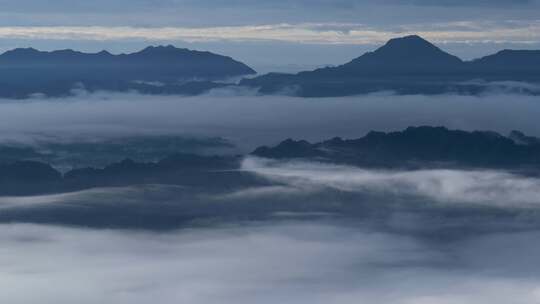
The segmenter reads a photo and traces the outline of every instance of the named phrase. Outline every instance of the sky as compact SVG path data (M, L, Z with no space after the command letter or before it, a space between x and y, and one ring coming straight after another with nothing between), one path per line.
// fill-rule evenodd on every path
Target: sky
M235 57L263 72L274 69L283 70L301 70L305 68L343 63L379 46L390 38L411 34L419 34L447 50L465 59L476 58L505 48L540 49L540 0L495 1L479 0L473 1L385 0L381 1L363 0L313 0L272 1L250 0L204 0L118 0L112 1L22 0L18 1L0 1L0 51L18 47L31 46L47 50L62 48L72 48L87 51L107 50L118 53L135 51L149 44L171 44L181 47L214 51Z

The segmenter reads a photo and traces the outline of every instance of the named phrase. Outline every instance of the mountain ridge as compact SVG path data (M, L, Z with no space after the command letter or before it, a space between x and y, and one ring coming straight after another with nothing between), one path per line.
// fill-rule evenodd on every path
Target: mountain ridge
M73 88L81 85L89 91L137 91L150 94L166 94L195 95L212 88L223 86L213 81L255 74L255 70L245 64L230 57L209 52L179 48L170 45L166 46L151 46L134 53L114 55L105 50L95 53L85 53L68 49L52 51L40 51L33 48L21 48L8 51L0 55L0 97L15 98L26 98L36 93L41 93L47 96L61 96L70 95ZM148 83L160 83L160 86L153 86Z
M376 167L429 166L440 164L493 168L502 167L509 167L516 168L524 166L540 167L540 140L517 131L512 131L509 136L504 136L498 133L490 131L473 131L451 130L445 127L419 126L421 127L410 127L402 131L386 132L371 131L364 136L356 139L343 139L338 137L313 144L303 140L296 141L292 139L288 139L272 147L265 146L257 148L251 155L262 157L277 159L314 158L319 160L356 165Z
M168 95L199 95L212 89L230 86L239 86L257 90L259 94L285 94L303 97L338 97L386 91L401 95L426 94L447 94L478 95L494 90L509 93L540 95L540 50L505 50L474 60L464 61L417 35L411 35L392 39L382 46L341 65L300 72L295 74L270 73L251 78L244 78L238 83L224 83L219 80L256 74L252 68L230 57L208 52L177 48L171 45L163 46L150 46L134 53L114 55L106 51L94 53L83 53L69 49L45 52L30 48L22 48L8 51L0 55L0 97L11 98L27 98L37 93L52 97L72 96L73 88L81 86L89 91L138 92L143 94ZM511 85L517 83L534 84L525 86Z
M386 65L377 64L370 67L379 70L386 70L388 64L393 64L389 67L395 69L396 64L398 69L409 68L412 66L420 65L429 70L443 66L460 65L464 63L461 59L444 51L417 35L413 35L389 40L386 44L372 52L368 52L341 66L345 68L349 66L353 67L358 66L361 68L366 68L366 65L373 65L375 60L378 63L383 63Z
M42 51L31 47L25 48L17 48L6 51L0 55L0 63L5 64L13 60L27 62L30 60L41 60L62 59L60 60L73 59L64 56L81 56L74 58L79 60L86 59L81 57L108 59L124 60L137 57L149 57L155 56L159 59L164 59L163 55L178 56L182 55L187 57L197 55L212 59L224 59L239 63L245 67L246 74L252 74L256 72L246 65L228 56L218 54L207 51L201 51L184 48L178 48L172 45L159 45L157 46L149 46L136 52L113 54L106 50L102 50L98 52L84 52L71 49L64 49L48 51ZM174 62L168 62L168 64L174 64ZM68 61L62 63L73 63Z
M256 173L242 170L242 161L248 156L260 157L277 160L301 160L350 165L366 168L415 170L420 169L502 169L525 175L540 175L540 138L525 135L518 131L512 131L508 137L492 131L473 131L453 130L443 127L419 126L391 132L371 131L362 137L354 139L343 139L338 137L315 143L310 143L304 140L287 139L272 147L265 146L257 148L250 155L232 155L212 156L187 153L176 153L156 161L138 162L129 158L100 167L88 167L72 169L62 174L47 163L21 159L10 163L0 164L0 195L22 195L76 191L98 187L116 187L147 184L158 184L179 185L209 189L234 189L254 185L265 185L266 181L258 177Z
M474 60L466 61L448 53L418 35L413 35L392 39L374 51L366 53L342 65L300 72L296 74L280 74L272 73L241 81L241 85L259 89L259 93L270 94L285 91L289 88L296 88L295 94L304 97L336 97L370 93L380 91L390 91L400 94L442 94L447 93L470 94L478 94L490 89L485 85L472 84L473 80L482 80L486 82L509 81L540 83L540 51L516 50L506 50ZM525 93L540 94L540 91L529 90Z

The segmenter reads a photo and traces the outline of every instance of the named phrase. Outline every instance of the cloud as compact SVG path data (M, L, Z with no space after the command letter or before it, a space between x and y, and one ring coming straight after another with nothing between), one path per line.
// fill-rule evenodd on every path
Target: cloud
M2 273L0 283L6 287L0 297L6 303L137 303L180 301L194 303L334 303L338 304L379 302L400 304L419 303L536 303L539 299L538 263L535 253L540 253L536 240L539 236L537 232L505 234L474 238L468 242L460 242L447 246L383 232L372 231L357 227L319 223L300 223L290 222L277 225L255 225L222 227L217 229L194 229L163 234L124 231L90 230L28 225L0 225L0 236Z
M25 0L19 2L1 1L0 24L1 51L19 47L37 47L48 50L70 48L93 52L106 49L112 52L131 52L151 44L174 44L182 46L222 52L255 64L307 64L311 67L342 63L378 46L392 38L409 34L420 34L441 46L466 59L483 56L503 48L536 49L540 43L537 11L540 7L537 1L431 1L427 0L397 1L392 0L380 1L349 0L339 1L227 1L217 0L195 1L123 1L106 2L102 0L81 2Z
M312 221L322 219L341 221L351 221L373 229L411 236L437 240L461 240L488 233L517 231L539 228L540 211L540 178L513 174L502 171L448 170L387 171L305 162L277 162L248 158L243 164L244 178L249 173L256 174L251 179L260 181L259 186L246 185L232 189L213 190L203 185L199 187L176 185L138 185L120 188L100 188L63 194L22 197L0 197L0 223L38 223L100 228L135 229L154 231L169 231L174 229L192 227L214 227L221 224L234 224L256 221L283 220L289 218L300 218Z
M288 0L290 1L280 0L274 1L270 3L264 1L236 0L225 1L223 0L206 0L202 1L188 0L131 0L133 1L121 0L112 3L102 0L98 0L91 2L82 2L74 3L64 0L22 0L16 5L9 1L0 1L7 11L20 11L24 10L31 11L46 12L54 10L59 10L63 12L82 12L86 11L99 12L106 12L107 10L118 11L126 11L130 12L150 9L154 11L165 9L177 9L181 7L193 8L195 7L206 8L210 8L214 7L221 8L228 5L237 9L245 8L256 9L287 9L312 6L311 10L324 8L332 10L357 9L364 6L379 5L385 6L389 5L406 6L434 6L438 7L457 6L474 7L478 6L499 7L530 7L538 4L538 0L479 0L469 1L461 0L457 1L447 0L384 0L380 1L370 0Z
M540 136L539 127L540 104L535 96L500 94L477 96L444 95L434 96L397 96L386 93L338 98L300 98L281 96L254 96L244 92L243 96L238 96L238 92L216 91L209 95L190 97L168 96L147 96L135 94L96 93L58 99L2 100L0 106L0 139L4 141L40 140L49 136L59 139L75 140L79 137L91 138L95 137L114 138L120 136L153 135L169 135L219 137L229 139L245 151L250 153L257 146L274 144L289 137L317 141L334 137L358 138L373 130L387 131L404 129L409 126L428 125L443 125L451 128L469 130L492 130L507 134L512 130L520 130L531 135Z
M46 40L70 40L113 41L130 40L161 41L205 42L214 41L249 42L257 41L262 42L266 41L319 44L378 45L392 38L407 35L418 34L436 43L540 43L540 25L539 20L534 21L475 21L463 22L404 24L393 30L382 27L374 27L363 24L331 22L321 23L287 23L256 25L224 26L173 27L96 26L6 26L0 27L0 38L7 39Z
M327 187L350 192L379 192L385 195L409 195L426 197L430 200L442 203L458 203L481 204L493 207L514 208L518 207L529 208L540 208L540 179L535 177L526 177L512 174L501 171L477 170L460 170L440 169L407 171L373 170L347 166L301 161L274 161L250 157L244 160L243 169L296 188L308 190L317 187ZM291 190L274 188L274 192ZM262 191L262 195L268 194Z

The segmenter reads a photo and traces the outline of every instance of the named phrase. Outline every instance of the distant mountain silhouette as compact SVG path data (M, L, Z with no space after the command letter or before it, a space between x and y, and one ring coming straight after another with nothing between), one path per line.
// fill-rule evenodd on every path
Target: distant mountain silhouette
M106 51L91 54L68 50L44 52L30 48L10 50L0 55L0 97L26 97L30 94L39 93L52 96L67 95L76 85L82 85L89 90L103 90L124 91L136 89L146 93L183 94L197 94L220 85L211 81L231 77L254 74L254 70L242 63L228 57L211 53L176 48L172 46L160 46L156 47L148 47L139 52L128 54L113 55Z
M354 73L361 73L377 74L394 72L395 73L423 73L421 72L437 73L451 69L459 69L463 67L463 61L457 57L449 54L443 51L434 45L418 36L409 36L401 38L393 39L380 48L373 52L369 52L339 67L329 69L341 73L345 72Z
M348 140L337 138L314 144L303 141L286 140L274 147L261 147L255 150L252 154L256 156L279 159L302 158L313 158L332 162L368 166L380 167L433 166L438 164L444 166L452 165L486 167L510 167L516 169L529 166L540 167L540 139L526 136L522 132L513 131L510 136L506 137L494 132L469 132L449 129L442 127L425 127L412 127L400 132L371 132L364 137L358 139Z
M540 95L540 90L537 85L530 86L516 85L517 82L540 84L540 51L516 50L504 50L492 55L470 61L464 61L444 51L421 37L414 35L390 40L383 46L340 66L324 68L292 74L271 73L253 78L245 78L240 82L240 86L255 88L262 94L286 94L307 97L328 97L345 96L383 91L391 91L397 94L479 94L492 89L536 95ZM89 91L101 90L122 92L135 91L146 94L193 95L204 93L212 89L235 85L216 81L224 78L255 74L253 69L231 58L215 54L176 48L172 46L146 47L143 51L130 54L113 55L106 51L90 54L69 50L43 52L30 48L13 50L0 55L0 97L25 98L41 93L47 96L64 96L72 94L74 88L83 88Z
M492 55L490 55L473 61L469 63L474 69L482 70L492 72L507 73L511 72L522 73L529 73L538 74L540 67L540 50L504 50Z
M485 83L475 83L470 80L501 81L519 81L540 83L540 51L516 51L506 50L490 56L471 61L464 61L443 51L420 36L408 36L390 40L383 46L373 52L369 52L343 65L292 74L281 74L273 73L242 81L240 85L259 88L261 93L274 93L294 91L296 95L308 97L343 96L381 91L393 91L399 94L434 94L449 93L476 94L487 90ZM524 93L540 94L532 89Z

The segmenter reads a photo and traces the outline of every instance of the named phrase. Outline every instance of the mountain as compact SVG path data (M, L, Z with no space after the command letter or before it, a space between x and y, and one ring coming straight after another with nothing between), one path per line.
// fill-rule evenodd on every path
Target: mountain
M474 69L487 71L495 73L497 72L504 73L512 72L523 73L538 73L540 65L540 50L504 50L492 55L490 55L470 62L470 64Z
M34 161L18 161L8 164L0 164L0 195L9 195L32 194L54 192L61 190L60 185L61 185L62 177L61 173L54 169L50 165Z
M345 64L292 74L271 73L253 78L244 78L238 85L255 89L262 94L289 94L305 97L333 97L389 91L399 94L441 94L452 93L474 95L493 89L540 96L540 51L516 50L504 50L492 55L470 61L464 61L444 51L421 37L414 35L389 40L386 44L374 51L362 55ZM83 88L91 92L100 90L122 92L135 91L145 94L196 95L204 93L212 89L237 85L233 83L223 83L223 79L255 74L254 70L242 63L228 57L211 53L176 48L172 46L152 46L135 53L114 55L106 51L91 54L68 50L45 52L30 48L12 50L0 55L0 98L25 98L39 94L50 96L65 96L73 94L75 88ZM517 82L532 83L533 85L513 85Z
M234 189L241 186L262 185L267 184L252 174L240 170L241 156L204 156L186 153L178 153L155 162L138 162L128 159L110 164L102 168L81 168L71 170L62 175L59 171L47 164L35 161L18 161L7 164L0 164L0 195L29 195L68 192L100 187L116 187L146 184L159 184L188 186L198 188L203 188L209 191L220 189Z
M339 67L329 69L336 71L336 74L344 73L349 74L370 74L403 73L407 74L416 73L439 73L439 72L463 68L464 62L460 59L443 51L434 45L418 36L408 36L406 37L393 39L389 41L383 46L373 52L369 52Z
M18 161L13 163L9 164L0 165L0 183L11 182L33 182L50 181L52 182L57 181L61 178L61 174L55 170L51 166L39 162L29 161Z
M84 53L71 50L61 50L49 52L39 51L31 48L10 50L0 55L0 97L26 97L31 94L40 93L51 96L68 95L75 86L83 86L89 90L107 90L118 91L139 90L145 93L157 94L161 93L170 94L196 94L220 85L211 81L232 77L255 74L254 70L242 63L228 57L211 53L177 48L170 46L148 47L136 53L114 55L106 51L95 53Z
M393 91L399 94L437 94L448 93L477 94L489 89L485 82L518 81L540 83L540 51L516 51L506 50L490 56L471 61L463 61L457 57L447 53L421 37L415 35L390 40L383 46L373 52L369 52L343 65L292 74L279 74L273 73L241 81L241 85L256 88L262 93L294 92L295 95L307 97L324 97L343 96L383 91ZM533 86L524 93L540 94ZM509 86L508 90L515 89Z
M512 131L508 137L495 132L450 130L444 127L421 126L395 132L370 132L364 137L347 140L339 137L313 144L303 140L288 139L273 147L260 147L250 154L259 157L284 160L293 159L311 160L373 168L400 168L404 169L464 167L469 168L503 168L526 174L540 174L540 139L526 135L518 131ZM90 167L74 169L62 174L50 165L36 161L18 161L7 164L0 164L0 195L26 195L68 192L100 187L120 187L146 184L177 185L209 191L237 190L246 187L271 185L270 181L261 178L255 173L241 170L242 156L207 156L188 153L178 153L154 162L138 162L127 158L119 162L114 162L101 168Z
M443 166L452 165L482 167L510 167L515 169L529 166L540 167L540 140L517 131L513 131L509 137L492 132L450 130L443 127L424 127L410 127L403 131L386 133L382 132L371 132L362 138L349 140L337 138L313 144L303 141L286 140L274 147L259 147L251 154L261 157L278 159L309 158L332 162L374 167Z

